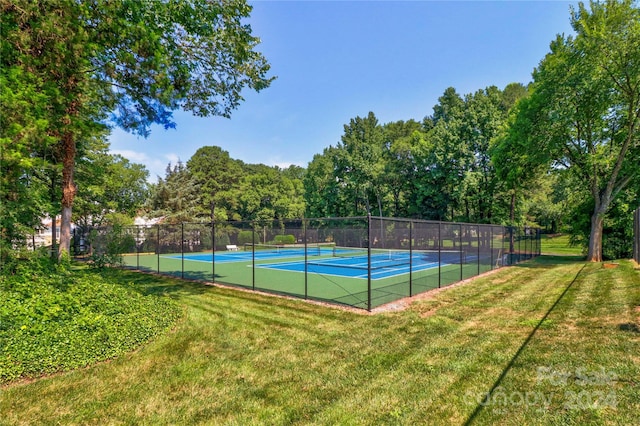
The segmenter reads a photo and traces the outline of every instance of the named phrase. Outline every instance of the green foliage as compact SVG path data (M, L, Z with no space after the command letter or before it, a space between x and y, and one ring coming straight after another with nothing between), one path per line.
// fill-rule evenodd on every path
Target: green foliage
M508 210L500 205L500 200L508 196L491 160L490 146L499 135L515 102L527 92L523 85L513 83L502 91L492 86L461 97L454 88L447 88L433 109L433 115L419 123L414 120L394 122L380 125L374 113L352 119L345 127L340 143L315 156L309 165L304 181L308 208L307 215L313 217L362 215L369 211L374 214L444 220L457 220L477 222L507 222Z
M253 231L243 230L245 231L240 231L238 234L238 244L241 246L246 244L259 243L261 242L259 234Z
M229 246L230 242L230 238L228 234L229 233L223 232L221 233L217 233L216 238L216 249L220 250L221 249L225 249L228 244Z
M196 221L202 214L202 210L201 201L203 196L196 181L194 181L193 176L183 162L179 161L175 166L167 165L165 178L159 178L158 183L152 186L150 193L150 197L147 199L146 206L152 217L165 217L165 223L177 224L183 222ZM206 215L210 217L210 212Z
M638 142L640 123L640 10L632 0L609 0L604 2L590 2L589 7L582 3L572 11L571 22L576 36L558 36L551 44L551 51L534 71L531 96L519 105L519 110L510 132L519 134L520 146L516 151L520 160L532 159L534 164L551 165L565 169L574 176L576 185L573 191L588 194L592 208L590 215L588 258L594 262L602 259L603 224L613 202L620 192L640 179L640 146Z
M74 202L74 222L84 227L101 226L111 224L132 224L135 216L144 203L148 193L147 182L148 172L143 165L132 163L120 155L112 155L107 153L107 143L97 139L91 149L84 155L79 155L75 178L78 184L78 193Z
M57 0L38 2L27 0L0 0L1 19L0 56L1 116L6 118L0 127L0 142L8 146L10 154L1 166L8 179L2 182L2 195L9 194L9 215L17 224L29 227L43 208L37 204L41 199L28 183L20 182L35 159L41 159L49 168L39 165L39 174L49 171L57 188L62 189L61 251L68 251L72 208L77 189L74 172L87 142L104 133L107 121L140 135L149 136L151 125L157 123L167 128L175 127L171 112L180 108L199 116L218 115L228 117L243 99L241 93L245 87L259 91L269 86L273 78L267 77L270 67L263 55L255 50L259 42L245 21L252 9L245 1L177 1L99 0L88 2ZM102 193L99 188L83 190L84 196L94 196L99 199L86 200L82 213L87 218L92 216L91 208L105 200L124 204L126 209L139 202L138 193L127 193L125 185ZM12 240L15 229L1 226L3 240ZM16 202L16 196L26 192L28 201Z
M302 217L305 209L304 190L302 181L303 169L295 166L285 169L258 164L247 164L230 158L227 152L213 146L200 148L186 164L179 162L175 167L167 166L166 177L151 188L151 195L146 206L151 216L164 217L168 223L178 223L184 221L200 221L211 218L212 207L215 207L215 217L216 221L227 220L259 220L266 223L278 219Z
M287 234L289 235L275 235L273 243L278 244L293 244L297 241L296 240L294 235Z
M133 283L113 281L91 270L72 270L68 263L55 263L48 256L35 255L14 260L10 272L0 276L0 384L20 378L31 377L86 366L99 361L112 358L134 349L173 325L180 316L180 309L170 300L153 295L143 295Z
M121 225L113 225L105 234L99 237L97 230L92 230L90 234L90 240L95 241L102 236L105 240L100 244L96 244L97 249L91 253L89 265L95 268L103 268L109 266L119 266L123 264L123 254L135 252L136 246L136 242L133 235L125 231L125 228Z

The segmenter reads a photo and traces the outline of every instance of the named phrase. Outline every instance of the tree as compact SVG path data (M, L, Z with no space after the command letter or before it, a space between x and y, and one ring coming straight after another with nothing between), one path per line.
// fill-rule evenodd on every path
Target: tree
M571 22L576 35L567 37L559 36L552 42L550 51L534 72L533 90L530 101L520 111L525 116L521 121L529 127L521 129L530 133L532 142L529 152L543 153L555 167L566 168L576 175L579 181L584 183L592 199L592 207L587 260L602 261L603 224L612 201L631 183L640 178L640 134L638 130L640 123L640 11L631 0L609 1L601 3L591 2L589 11L582 2L571 14Z
M19 93L28 81L29 90L42 96L37 105L44 106L38 119L47 122L45 127L30 126L39 132L38 139L51 138L55 141L58 162L62 165L62 221L60 255L69 250L71 211L77 190L74 175L78 145L97 131L103 122L111 122L129 131L148 136L150 124L157 123L167 127L174 127L171 111L181 108L200 116L218 115L229 116L242 99L241 92L244 87L259 90L268 87L272 79L266 77L269 67L263 56L254 50L259 40L251 34L251 28L242 21L252 11L245 1L180 1L96 0L89 2L62 0L35 2L28 0L0 0L2 15L1 67L4 76L17 75L16 79L3 78L3 82L17 81L14 93ZM18 133L11 143L20 145L28 136Z
M148 172L143 165L134 163L119 155L107 154L105 145L104 150L90 152L87 156L80 159L77 164L78 193L74 205L74 219L75 223L88 229L92 227L101 226L109 222L113 222L112 217L127 218L132 222L138 211L143 205L148 195Z
M421 204L420 208L427 219L456 220L456 211L460 211L464 192L462 183L472 157L469 146L469 142L464 136L465 100L450 86L438 100L438 104L433 107L434 113L431 119L434 124L426 136L433 147L426 163L427 173L419 188Z
M285 219L299 218L303 216L305 208L302 182L296 178L292 179L288 176L288 172L277 167L271 167L261 164L247 165L247 169L238 189L239 211L241 218L249 220L257 220L264 223Z
M313 159L309 164L303 180L304 188L304 196L306 203L306 212L308 217L316 217L347 216L342 209L346 208L346 203L342 202L343 192L340 185L337 180L334 172L336 161L335 157L339 155L338 148L331 146L324 149L323 153L314 155Z
M212 201L215 205L215 212L216 218L224 220L231 218L241 219L233 216L238 206L236 190L243 175L243 165L241 161L230 158L229 153L216 146L200 147L187 162L187 167L193 177L197 190L201 195L201 216L210 216Z
M415 212L410 205L413 199L414 190L416 183L420 178L420 173L423 169L420 164L421 160L427 156L425 137L421 124L413 120L388 123L383 126L385 141L382 157L384 165L384 172L381 178L384 190L390 199L393 208L385 211L397 217L405 217Z
M512 226L516 225L519 221L516 216L517 207L516 202L535 186L534 182L540 175L544 175L548 168L546 157L543 151L532 149L535 144L534 137L530 131L532 124L529 117L522 111L527 111L535 100L527 98L525 93L521 93L522 98L513 100L515 104L513 105L501 131L492 142L489 151L496 173L504 192L509 196L508 223Z
M166 169L166 174L164 179L160 178L158 182L153 186L150 192L151 196L147 199L146 208L153 217L163 217L166 223L174 224L185 222L196 221L201 212L201 198L203 195L198 191L198 187L191 173L180 160L175 166L168 165Z
M378 214L382 215L381 183L383 168L381 159L384 140L383 132L374 113L370 111L366 118L358 117L350 120L349 124L344 126L344 133L337 148L340 155L336 157L337 163L335 168L336 178L344 187L353 206L352 214L356 215L371 211L371 199L376 200ZM364 204L364 209L359 208L361 200Z

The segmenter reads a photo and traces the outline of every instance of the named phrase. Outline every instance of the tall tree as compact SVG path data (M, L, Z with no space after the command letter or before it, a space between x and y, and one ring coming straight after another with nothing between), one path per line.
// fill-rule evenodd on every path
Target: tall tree
M212 202L215 206L215 214L217 219L225 220L232 219L240 219L240 217L234 217L238 204L236 193L244 173L241 161L232 159L227 152L216 146L200 147L196 152L187 162L187 167L192 175L196 185L197 190L202 196L201 215L206 216L211 213Z
M0 0L1 22L1 68L4 75L18 75L20 83L28 81L35 92L46 97L38 104L47 106L42 116L48 125L40 132L54 139L62 168L62 222L60 255L69 251L71 210L77 190L74 178L76 156L79 143L96 131L96 124L108 120L130 131L147 136L151 124L157 123L167 127L174 126L171 111L181 108L200 116L216 115L229 116L242 99L241 92L244 87L260 90L268 86L272 79L266 77L269 67L263 56L254 50L259 40L251 34L251 28L243 21L252 10L244 0L181 1L95 0L88 2L65 0L34 2L30 0ZM20 143L25 136L19 135L11 143Z
M152 217L163 217L166 223L176 224L182 222L196 221L201 213L201 198L202 196L192 175L184 164L180 160L175 166L169 164L166 169L166 173L164 178L160 178L150 191L150 196L147 200L146 207Z
M78 161L77 166L78 193L74 205L74 222L78 225L88 228L103 225L108 222L113 222L112 218L116 217L120 220L126 218L132 222L138 211L143 205L148 195L147 185L148 172L144 165L132 163L127 159L119 155L108 154L106 150L90 152Z
M374 113L370 111L367 117L358 117L351 119L349 124L344 126L344 133L337 148L340 154L336 159L335 176L338 182L342 183L349 196L353 207L352 214L362 214L376 209L382 215L382 174L383 170L382 155L384 140L383 131Z
M335 171L335 165L338 163L335 157L339 155L338 148L331 146L324 149L323 153L314 155L313 159L308 165L306 173L303 180L306 205L306 212L308 217L348 216L344 211L346 207L346 203L342 202L343 192L340 183L336 180Z
M593 202L588 250L588 261L602 261L603 224L611 203L631 182L640 178L640 133L638 129L640 125L640 12L632 0L591 2L589 9L582 3L571 14L571 23L576 35L567 37L559 36L551 43L551 51L542 61L535 71L532 98L521 112L527 116L521 121L531 124L527 130L532 136L532 151L546 153L550 161L575 173L587 187Z
M406 217L416 213L411 204L414 200L415 188L423 177L421 173L424 169L422 160L428 156L429 147L425 139L422 125L414 120L387 123L383 126L385 141L383 153L384 171L382 178L383 188L391 202L391 208L387 208L384 214L390 214L397 217Z

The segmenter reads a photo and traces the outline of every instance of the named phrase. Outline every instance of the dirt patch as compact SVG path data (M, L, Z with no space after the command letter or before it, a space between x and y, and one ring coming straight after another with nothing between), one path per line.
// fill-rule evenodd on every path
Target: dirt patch
M617 263L603 263L602 266L605 269L611 269L616 268L620 265Z

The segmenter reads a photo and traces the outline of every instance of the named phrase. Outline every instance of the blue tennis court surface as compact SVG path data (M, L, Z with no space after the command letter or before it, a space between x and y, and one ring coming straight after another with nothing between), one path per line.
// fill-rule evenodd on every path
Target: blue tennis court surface
M215 262L218 263L241 262L249 262L253 260L253 252L223 252L221 253L215 253ZM304 256L304 253L290 252L282 253L260 252L255 252L255 259L258 260L280 259L293 257L298 258ZM185 254L184 257L185 260L211 263L213 259L211 252L206 254ZM162 256L164 257L176 259L182 259L181 255L173 255Z
M341 259L328 259L315 261L307 264L307 272L325 275L330 275L354 278L368 279L368 274L367 267L368 263L366 259L352 259L345 258ZM376 265L372 259L371 279L380 279L392 277L399 275L407 274L411 271L415 272L439 267L437 262L415 264L410 267L409 263L403 264L397 264L384 266ZM300 272L305 272L305 261L296 261L292 262L267 264L256 265L257 268L261 268ZM448 265L443 263L443 266Z
M437 268L439 264L437 260L433 260L433 254L398 252L388 252L372 254L370 264L367 256L352 250L314 251L311 255L307 252L307 262L300 257L304 257L304 249L273 252L267 251L245 252L224 252L215 254L215 263L247 262L271 260L275 263L264 263L254 265L258 268L304 273L306 268L307 273L364 279L368 279L368 271L371 267L371 276L373 280L381 279ZM205 254L184 254L184 260L190 261L211 263L214 258L210 252ZM453 252L442 260L441 266L447 266L460 263L460 252ZM176 259L182 259L182 255L168 255L164 257ZM413 262L410 266L410 258Z

